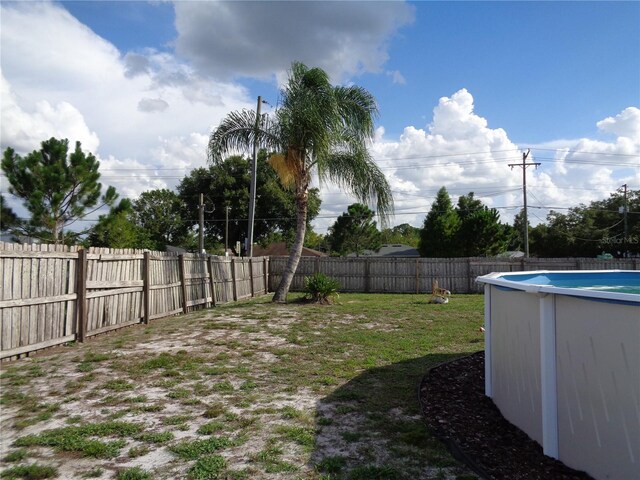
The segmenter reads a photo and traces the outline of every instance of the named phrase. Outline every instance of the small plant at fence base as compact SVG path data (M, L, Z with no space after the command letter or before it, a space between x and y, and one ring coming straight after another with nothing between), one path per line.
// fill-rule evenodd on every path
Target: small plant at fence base
M332 303L339 297L338 290L341 287L338 281L321 273L315 273L314 275L305 278L305 283L304 290L306 298L317 303L328 304Z

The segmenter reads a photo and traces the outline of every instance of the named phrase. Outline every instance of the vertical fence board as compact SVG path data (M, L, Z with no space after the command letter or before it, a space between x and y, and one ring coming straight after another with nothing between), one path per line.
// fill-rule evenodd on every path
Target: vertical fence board
M2 276L0 283L0 300L47 299L32 305L5 306L0 309L0 358L15 356L68 340L71 335L82 341L89 335L136 323L238 300L273 291L280 280L287 261L286 257L227 258L192 254L175 255L170 253L101 249L80 250L61 246L35 245L17 245L0 243ZM338 279L344 292L369 292L430 293L432 280L437 280L440 286L456 293L482 292L474 278L492 272L546 270L640 269L640 259L603 260L590 258L542 259L450 258L445 259L368 257L364 258L324 258L302 257L292 283L291 291L302 290L305 277L320 272ZM77 295L69 300L68 293Z

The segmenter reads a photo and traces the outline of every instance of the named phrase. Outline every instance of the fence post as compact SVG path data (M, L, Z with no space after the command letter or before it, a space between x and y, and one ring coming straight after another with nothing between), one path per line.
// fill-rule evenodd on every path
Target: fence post
M419 273L420 265L420 260L418 259L416 259L415 267L416 271L415 279L416 283L416 294L419 294L420 292L420 277Z
M214 308L216 305L216 299L215 284L213 264L212 256L208 256L208 263L207 261L209 275L212 300L211 304Z
M143 309L144 307L143 322L144 324L148 324L150 315L150 253L146 250L143 254Z
M179 268L181 288L183 297L183 311L185 314L188 313L187 299L186 276L185 271L185 267L184 254L179 254L178 258L179 260Z
M84 342L87 331L87 311L86 286L87 264L87 252L85 248L78 251L77 270L76 276L77 282L77 333L76 337L78 342Z
M264 269L263 273L264 277L264 282L265 294L268 294L269 291L268 286L269 276L268 269L270 264L269 259L269 257L264 257Z
M232 285L233 297L233 301L237 301L238 300L237 291L236 276L235 265L235 258L231 258L231 265Z
M369 293L370 291L370 263L369 258L365 258L364 287L365 293Z
M255 297L255 291L253 271L253 261L251 257L249 259L249 266L250 284L251 298Z

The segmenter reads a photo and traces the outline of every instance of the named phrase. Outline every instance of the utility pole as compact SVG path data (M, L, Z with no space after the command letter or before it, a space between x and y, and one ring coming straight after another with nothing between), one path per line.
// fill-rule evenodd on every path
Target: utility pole
M203 193L200 193L199 198L199 249L200 253L205 253L204 244L204 206Z
M253 148L253 153L251 173L250 195L249 216L248 224L247 251L246 253L248 257L253 257L253 236L255 212L256 182L257 182L257 164L258 142L258 133L260 124L262 97L258 96L257 100L256 117Z
M226 205L225 210L226 214L225 219L225 256L229 255L228 254L228 229L229 215L229 211L230 207Z
M625 184L621 187L624 189L623 206L624 235L623 240L623 257L626 257L627 252L628 230L627 209L628 211L627 198L627 184Z
M523 153L523 159L521 164L508 164L512 170L514 166L518 166L522 167L523 175L523 195L524 217L524 238L525 258L529 258L528 224L527 200L526 181L526 171L527 167L531 166L535 166L537 168L540 164L539 162L535 162L527 163L526 160L530 153L530 149L528 149L526 153Z

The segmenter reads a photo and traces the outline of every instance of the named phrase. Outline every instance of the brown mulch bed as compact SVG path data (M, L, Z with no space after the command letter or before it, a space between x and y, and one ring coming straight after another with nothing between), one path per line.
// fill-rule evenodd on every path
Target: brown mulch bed
M571 469L557 460L544 455L541 446L504 418L491 399L484 395L484 351L443 364L431 369L423 379L419 393L424 418L429 427L449 448L456 457L485 479L532 480L594 480L588 474Z

